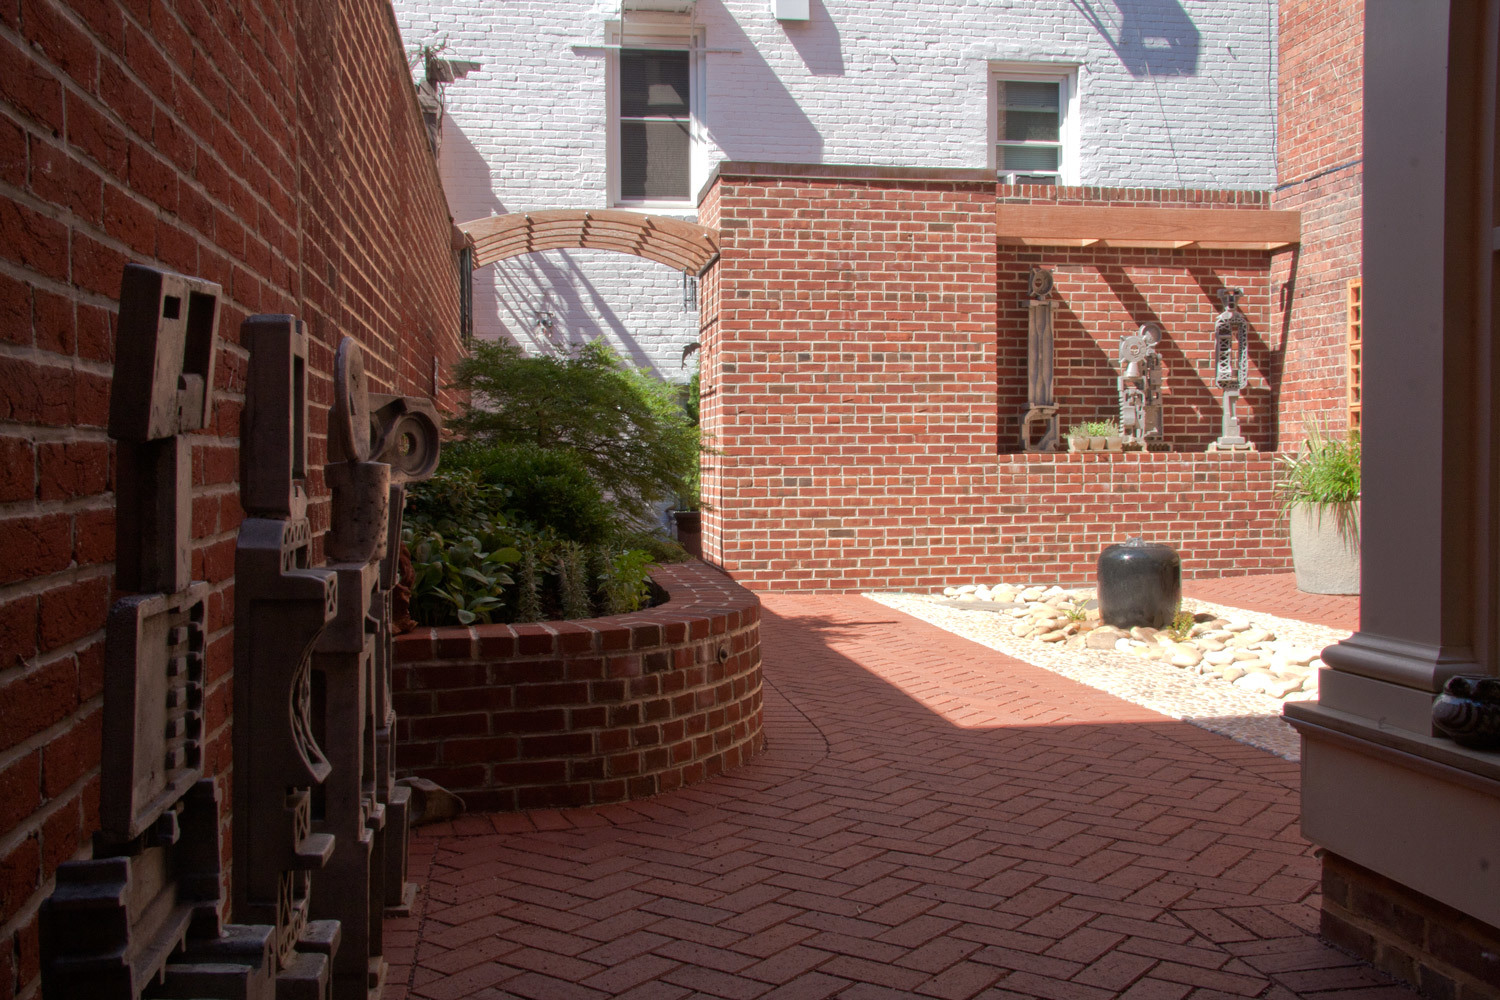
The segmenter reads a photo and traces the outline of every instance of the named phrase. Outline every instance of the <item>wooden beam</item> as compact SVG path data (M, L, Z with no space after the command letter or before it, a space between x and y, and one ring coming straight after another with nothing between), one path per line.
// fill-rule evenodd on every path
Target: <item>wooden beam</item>
M1096 243L1112 247L1157 248L1186 248L1194 244L1206 249L1280 249L1300 242L1300 212L1254 209L1165 207L1067 206L1044 204L996 204L997 242L1030 246L1087 246Z

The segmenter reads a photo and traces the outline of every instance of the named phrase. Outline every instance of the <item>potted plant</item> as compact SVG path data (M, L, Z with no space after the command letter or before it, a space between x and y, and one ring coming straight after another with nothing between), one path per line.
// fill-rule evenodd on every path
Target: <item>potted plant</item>
M1067 433L1070 452L1095 451L1122 451L1122 442L1118 425L1113 420L1087 422L1074 425Z
M1287 513L1297 588L1307 593L1332 594L1358 594L1360 590L1360 444L1357 432L1345 440L1332 436L1317 425L1310 427L1297 454L1280 456L1284 475L1279 487L1280 497Z

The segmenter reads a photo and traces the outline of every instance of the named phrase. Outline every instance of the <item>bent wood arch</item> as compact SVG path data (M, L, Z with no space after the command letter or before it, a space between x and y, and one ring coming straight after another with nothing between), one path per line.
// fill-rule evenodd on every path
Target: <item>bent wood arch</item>
M458 225L474 246L473 267L477 269L500 260L528 253L556 249L594 249L632 254L701 276L719 258L718 230L682 220L619 210L548 210L487 217Z

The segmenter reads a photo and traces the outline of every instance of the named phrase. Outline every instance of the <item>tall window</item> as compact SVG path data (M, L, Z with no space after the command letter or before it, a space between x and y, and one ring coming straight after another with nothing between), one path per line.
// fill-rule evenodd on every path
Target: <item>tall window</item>
M1065 104L1063 81L1049 81L1001 79L996 81L997 94L996 161L997 172L1015 183L1058 183L1062 175L1063 157L1062 127Z
M646 49L624 49L619 52L619 198L623 202L691 199L692 168L690 54L685 51Z

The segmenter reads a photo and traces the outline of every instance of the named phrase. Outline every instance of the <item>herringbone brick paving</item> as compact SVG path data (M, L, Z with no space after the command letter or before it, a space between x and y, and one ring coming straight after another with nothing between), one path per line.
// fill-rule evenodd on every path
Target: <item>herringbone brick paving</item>
M1318 864L1297 830L1297 765L1072 683L856 597L770 596L763 621L768 751L732 774L641 803L576 811L467 816L414 837L412 876L425 887L414 919L386 923L392 999L767 998L866 1000L901 997L1192 1000L1235 997L1394 1000L1415 996L1316 939Z

